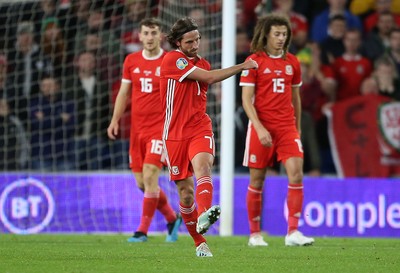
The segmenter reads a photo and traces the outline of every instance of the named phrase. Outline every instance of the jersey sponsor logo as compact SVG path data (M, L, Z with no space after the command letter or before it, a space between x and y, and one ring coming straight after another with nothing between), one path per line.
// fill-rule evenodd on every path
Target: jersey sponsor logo
M272 73L270 72L272 71L268 68L266 68L263 73L266 74Z
M133 73L140 73L140 70L137 66L133 71Z
M148 76L153 73L151 72L153 71L146 70L145 69L143 73L147 76Z
M160 67L159 65L156 69L155 74L155 76L160 76Z
M249 70L243 70L241 74L241 76L245 77L249 75Z
M179 58L176 62L176 64L177 68L181 70L185 69L188 64L188 61L184 58Z
M293 69L291 65L286 65L285 69L285 73L288 75L293 75Z
M172 166L171 171L172 169L172 174L174 175L178 175L180 173L179 170L178 166Z
M250 162L252 163L256 163L257 162L257 158L256 155L252 154L250 156Z

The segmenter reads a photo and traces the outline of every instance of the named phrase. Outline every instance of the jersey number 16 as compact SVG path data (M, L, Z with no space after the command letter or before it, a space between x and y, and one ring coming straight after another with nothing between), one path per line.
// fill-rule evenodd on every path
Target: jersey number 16
M148 93L152 93L152 79L150 78L140 78L141 84L141 92Z

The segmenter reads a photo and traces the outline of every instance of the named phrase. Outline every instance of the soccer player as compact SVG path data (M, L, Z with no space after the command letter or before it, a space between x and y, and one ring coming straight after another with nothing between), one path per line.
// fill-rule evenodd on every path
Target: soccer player
M290 23L285 17L277 15L269 15L258 19L252 40L251 49L252 54L248 58L256 61L259 65L258 70L247 70L242 72L240 84L242 88L242 103L249 120L243 165L249 167L250 181L246 199L250 231L249 246L267 246L260 233L260 222L262 206L262 193L267 169L273 162L274 156L277 156L278 161L282 161L286 169L289 181L287 196L288 218L288 228L285 240L285 246L298 246L310 245L314 242L313 238L305 237L298 229L298 223L302 208L303 200L303 151L300 139L300 127L301 105L299 93L299 88L302 84L300 66L299 62L296 57L288 52L291 35Z
M217 205L212 206L213 188L211 173L215 152L214 140L211 120L206 113L207 91L209 84L221 81L238 73L243 70L257 68L257 63L252 60L223 69L210 70L210 63L198 55L198 51L201 37L196 22L188 16L176 21L167 37L169 43L174 50L166 54L161 65L160 90L164 112L164 125L163 138L171 180L176 183L180 199L180 212L188 230L194 241L196 248L196 255L200 257L212 257L212 254L203 236L208 230L210 226L218 220L221 208ZM194 188L193 173L196 178L196 192Z
M143 46L143 50L128 55L124 61L121 85L116 101L113 116L107 131L109 138L115 139L119 129L119 122L125 110L129 98L132 103L131 117L130 151L129 149L130 165L133 172L138 186L144 193L142 214L140 224L133 236L127 242L147 242L147 232L157 208L162 213L167 221L168 233L166 242L174 242L178 239L178 228L182 222L180 215L175 213L169 203L165 194L158 184L158 179L162 165L162 142L161 138L163 119L161 108L159 79L161 62L166 53L161 47L161 24L157 19L148 18L141 21L139 38Z

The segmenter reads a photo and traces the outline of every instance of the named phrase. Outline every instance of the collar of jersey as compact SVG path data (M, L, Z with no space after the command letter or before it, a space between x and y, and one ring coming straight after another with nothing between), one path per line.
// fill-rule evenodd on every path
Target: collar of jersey
M145 60L155 60L161 57L164 52L164 51L161 47L160 50L159 54L155 55L157 56L148 57L146 56L144 52L146 51L144 50L142 50L142 55Z
M271 58L275 59L282 58L283 54L283 51L281 54L277 55L273 55L267 52L266 55L270 57Z

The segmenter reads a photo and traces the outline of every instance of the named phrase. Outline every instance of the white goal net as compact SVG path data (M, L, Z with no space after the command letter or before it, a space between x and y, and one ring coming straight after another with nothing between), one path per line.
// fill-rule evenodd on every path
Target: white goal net
M78 0L54 0L20 1L0 1L0 123L0 232L26 233L47 232L131 232L138 226L141 210L142 192L137 188L128 164L129 126L129 108L121 122L121 132L117 141L108 140L106 132L111 116L114 102L120 84L122 63L126 55L142 49L138 38L138 26L141 19L154 16L160 19L166 33L177 19L186 16L192 16L199 25L202 37L200 54L211 63L212 68L220 68L221 40L222 1L214 0L185 1L169 0L108 0L100 1ZM214 85L209 88L208 111L214 123L217 146L216 172L218 169L219 147L220 85ZM175 186L169 181L165 170L159 182L167 194L173 207L177 210L178 200ZM165 232L165 221L158 212L149 230ZM215 188L217 199L219 193Z

